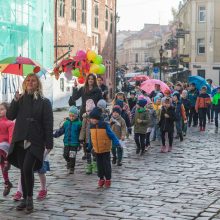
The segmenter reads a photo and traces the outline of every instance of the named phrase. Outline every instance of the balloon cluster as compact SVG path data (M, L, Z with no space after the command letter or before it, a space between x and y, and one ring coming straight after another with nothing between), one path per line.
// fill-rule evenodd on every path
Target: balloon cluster
M78 78L78 82L82 85L85 81L86 76L90 73L95 73L93 74L101 75L105 73L106 72L106 68L103 64L103 60L102 56L97 54L95 51L89 50L86 53L84 50L81 50L77 51L76 56L71 59L64 60L55 68L54 69L54 74L57 80L58 77L59 79L59 73L64 72L67 79L71 79L74 76Z

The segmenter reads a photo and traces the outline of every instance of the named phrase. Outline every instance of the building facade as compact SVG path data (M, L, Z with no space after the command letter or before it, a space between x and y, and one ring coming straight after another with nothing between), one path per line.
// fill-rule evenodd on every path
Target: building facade
M187 62L189 62L189 68L191 71L192 75L197 75L201 76L205 78L212 78L215 84L220 84L220 22L220 0L188 0L180 7L179 12L176 19L178 21L179 25L177 32L178 37L178 53L184 55Z
M70 55L75 55L78 50L86 50L90 49L94 50L99 54L103 55L104 63L107 68L106 74L104 76L106 81L106 85L109 87L110 93L110 99L113 93L115 84L115 44L116 36L115 27L116 9L116 0L56 0L55 3L55 61L57 60L67 53L69 48L68 45L71 45L70 51Z

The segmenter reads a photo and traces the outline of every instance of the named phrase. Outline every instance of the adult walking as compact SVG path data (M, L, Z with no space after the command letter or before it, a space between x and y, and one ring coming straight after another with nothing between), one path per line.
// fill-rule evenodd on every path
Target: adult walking
M97 84L100 89L102 92L103 99L107 102L108 98L108 88L104 83L104 81L102 77L101 76L97 76Z
M10 120L16 120L11 144L8 156L8 160L11 164L20 169L21 175L21 181L23 193L23 198L20 204L16 207L17 211L24 210L28 213L33 212L33 198L34 176L34 171L38 170L42 167L45 148L47 149L47 154L53 147L53 116L52 107L50 101L43 96L42 89L42 85L38 77L34 74L30 74L25 79L22 86L23 91L20 96L17 92L7 112L7 118Z
M69 100L69 104L70 106L75 105L76 100L77 100L80 98L82 98L82 103L80 111L80 117L82 120L82 116L86 111L86 102L88 99L92 99L96 105L99 100L103 98L102 95L102 93L97 84L96 77L94 74L89 74L86 79L85 85L83 87L79 88L77 87L78 85L76 81L75 82L75 86L73 89L72 95Z

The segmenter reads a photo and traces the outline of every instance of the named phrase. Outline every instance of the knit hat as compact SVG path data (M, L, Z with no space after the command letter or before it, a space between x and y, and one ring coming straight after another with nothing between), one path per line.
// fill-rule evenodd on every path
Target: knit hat
M90 112L96 107L94 101L92 99L88 99L86 102L86 112Z
M73 114L78 116L79 115L79 111L77 107L73 106L71 106L69 110L69 113L72 114Z
M105 100L104 99L100 99L97 104L97 108L98 107L102 109L105 109L107 106L107 104Z
M101 108L97 107L96 107L90 112L89 116L91 119L95 119L100 120L101 118L102 112Z
M113 112L117 112L120 116L121 114L122 110L120 106L119 105L115 105L112 110L112 114Z
M180 100L180 96L179 92L174 92L173 94L173 98L175 95L179 101Z
M156 103L158 99L162 99L161 98L160 96L155 96L154 99L154 103Z
M140 99L142 100L138 100L137 104L141 107L145 107L147 104L147 100L145 99Z
M121 107L122 109L124 105L124 101L117 99L115 105L117 105Z

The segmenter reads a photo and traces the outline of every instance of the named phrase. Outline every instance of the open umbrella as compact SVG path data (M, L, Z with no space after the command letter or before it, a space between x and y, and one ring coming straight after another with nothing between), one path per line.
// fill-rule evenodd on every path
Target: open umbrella
M0 61L0 73L5 73L17 75L23 76L27 76L29 74L33 73L37 73L40 71L40 67L38 63L30 59L25 57L20 56L18 57L9 57L4 59Z
M210 86L204 78L200 76L190 76L188 77L189 83L194 83L197 89L200 91L203 86L206 86L207 88L207 93L211 94L209 93L211 93L211 88Z
M156 85L160 85L160 88L163 93L164 93L165 90L169 90L170 92L170 89L165 83L160 80L154 79L149 79L142 83L140 88L144 91L149 94L155 89L155 85L158 84Z
M134 77L133 77L129 80L128 81L128 82L137 81L145 81L151 78L147 77L149 76L143 75L138 75Z

